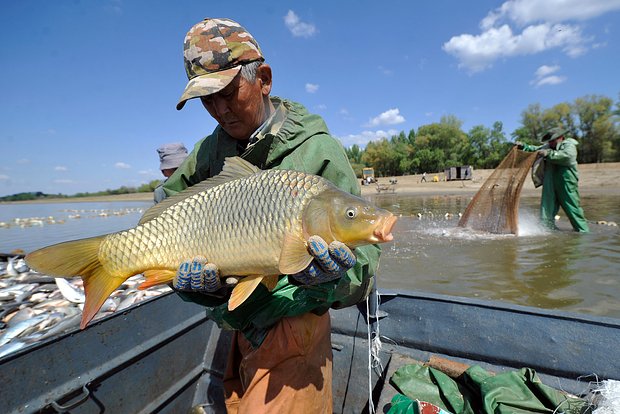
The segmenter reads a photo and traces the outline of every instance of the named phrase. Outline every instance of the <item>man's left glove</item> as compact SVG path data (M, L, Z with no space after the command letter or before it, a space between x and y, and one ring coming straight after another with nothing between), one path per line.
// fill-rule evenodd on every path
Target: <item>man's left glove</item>
M305 270L290 276L302 285L315 285L341 278L346 272L354 266L357 260L352 252L343 242L335 241L328 245L321 237L315 235L308 238L308 251L315 258Z
M218 267L214 264L208 262L206 258L198 256L190 260L187 260L181 263L172 282L173 289L183 292L192 292L205 294L218 297L224 297L228 295L231 289L235 286L238 279L234 277L230 277L226 279L225 283L221 283Z

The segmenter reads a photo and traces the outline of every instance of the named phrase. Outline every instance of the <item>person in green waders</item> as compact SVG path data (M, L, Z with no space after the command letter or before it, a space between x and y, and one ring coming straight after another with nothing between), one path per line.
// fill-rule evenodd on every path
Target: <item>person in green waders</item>
M542 145L537 146L516 142L518 148L528 152L538 151L545 157L545 164L542 195L541 200L540 214L542 223L550 228L555 229L555 217L561 206L566 214L574 230L580 232L590 232L583 210L580 205L580 199L578 189L577 148L578 142L574 139L566 136L568 130L558 127L548 131L542 138Z
M217 273L217 263L208 263L206 258L188 258L181 265L172 285L183 298L204 305L208 316L224 329L234 331L223 384L227 413L332 413L332 353L329 309L351 306L365 299L372 287L380 252L379 245L360 246L352 251L336 240L327 246L324 241L309 242L309 252L316 258L306 270L296 274L280 276L277 285L270 291L260 284L239 309L229 311L226 304L230 295L229 278L221 283ZM194 25L184 38L184 60L188 83L177 105L180 110L189 100L200 103L217 124L213 131L195 145L194 149L162 188L169 197L221 172L226 157L239 156L262 169L292 169L322 176L344 191L360 195L360 187L342 145L329 132L322 118L307 111L301 104L271 95L272 71L254 37L237 22L224 18L207 18Z

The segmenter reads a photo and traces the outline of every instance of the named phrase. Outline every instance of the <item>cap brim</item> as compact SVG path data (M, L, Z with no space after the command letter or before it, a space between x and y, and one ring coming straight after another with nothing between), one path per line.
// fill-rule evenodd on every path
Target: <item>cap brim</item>
M228 69L195 77L189 81L176 107L177 110L182 109L187 100L204 96L219 92L229 84L241 70L241 66L240 65Z

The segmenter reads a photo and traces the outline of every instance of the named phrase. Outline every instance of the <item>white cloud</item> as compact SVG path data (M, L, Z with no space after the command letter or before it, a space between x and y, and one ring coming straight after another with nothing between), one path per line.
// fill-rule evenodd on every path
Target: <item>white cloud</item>
M561 76L551 75L553 76L549 76L542 78L536 82L536 86L549 85L553 85L560 84L566 81L567 77Z
M535 79L529 82L537 87L545 85L554 85L559 84L565 82L567 78L563 76L552 75L560 70L560 66L557 65L553 66L541 65L536 71L534 75Z
M552 66L543 65L534 71L534 79L529 83L537 87L545 85L557 85L566 81L566 76L552 75L561 69L558 65Z
M65 166L56 166L55 168L54 166L54 171L64 172L69 170L68 169L66 166Z
M556 72L561 68L557 65L553 66L542 65L536 70L535 75L538 78L544 77Z
M306 82L305 87L306 92L310 93L314 93L319 89L319 85L317 84L307 83Z
M57 179L52 181L56 184L74 184L75 182L74 180L66 179Z
M327 105L323 104L319 104L315 106L316 109L320 111L325 111L327 109Z
M0 174L0 181L7 181L11 178L8 175Z
M458 58L460 68L464 68L473 73L487 69L500 59L540 53L552 49L560 49L570 57L577 57L585 53L592 42L594 38L583 34L583 28L578 24L564 24L569 21L584 21L612 11L620 10L620 0L590 0L586 2L579 0L510 0L505 2L498 8L488 13L480 23L481 33L476 35L472 34L463 34L453 37L442 46L442 50Z
M620 0L590 0L586 1L580 0L510 0L505 2L498 8L487 15L481 23L481 28L485 30L495 25L499 20L508 19L522 26L537 22L546 22L555 23L570 20L584 21L604 14L616 10L620 10Z
M390 109L371 119L365 126L369 127L373 127L381 125L394 125L399 124L405 122L405 118L400 114L398 108L393 108L395 109Z
M128 164L123 162L116 162L114 166L119 169L129 169L132 167Z
M559 48L572 57L577 57L586 51L585 44L590 40L583 37L580 27L564 25L552 25L546 23L527 27L519 34L515 34L511 28L506 24L496 28L491 28L479 35L464 34L453 37L443 45L442 49L458 58L460 68L465 68L471 72L478 72L488 68L498 59L539 53L554 48Z
M286 26L295 37L303 37L308 38L313 36L317 32L316 27L312 24L306 23L301 21L294 11L289 10L286 16L284 16L284 21Z
M21 165L28 164L30 163L30 160L25 158L23 158L16 161L17 164L23 164Z
M375 131L364 131L359 134L352 134L345 136L339 138L343 145L347 148L355 144L361 147L365 147L369 142L383 139L384 138L388 139L395 135L399 135L399 131L393 129L386 131L381 130Z

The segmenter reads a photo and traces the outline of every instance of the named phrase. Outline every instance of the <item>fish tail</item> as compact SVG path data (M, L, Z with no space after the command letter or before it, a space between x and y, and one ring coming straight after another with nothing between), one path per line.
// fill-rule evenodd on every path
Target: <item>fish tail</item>
M84 329L88 323L92 320L110 294L120 286L128 277L113 276L104 270L98 256L100 246L105 236L89 238L61 243L37 250L27 255L25 259L28 265L33 269L41 273L57 277L68 278L80 275L84 283L85 295L85 301L80 328Z

